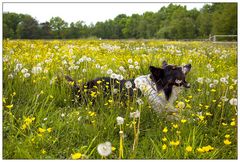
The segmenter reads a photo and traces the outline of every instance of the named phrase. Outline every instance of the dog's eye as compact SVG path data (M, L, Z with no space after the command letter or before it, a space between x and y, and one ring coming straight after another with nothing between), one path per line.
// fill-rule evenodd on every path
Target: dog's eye
M175 70L176 68L176 66L173 66L172 69Z

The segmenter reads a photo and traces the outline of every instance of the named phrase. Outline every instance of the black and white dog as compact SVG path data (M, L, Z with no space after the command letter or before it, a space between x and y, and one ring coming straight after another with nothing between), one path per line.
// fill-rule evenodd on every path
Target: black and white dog
M157 112L160 113L164 112L168 114L175 113L178 111L174 108L173 104L176 99L178 94L183 87L190 88L190 84L186 80L186 74L191 70L191 64L189 64L182 66L171 65L164 61L161 68L159 68L152 66L149 67L150 73L151 74L140 76L134 79L124 80L113 79L109 77L105 77L97 78L88 82L84 83L80 86L69 76L64 76L68 81L73 83L73 89L78 96L80 100L83 100L83 91L89 95L96 92L97 88L101 88L105 93L110 92L114 90L119 90L123 98L125 93L131 96L138 96L142 95L146 96L153 109ZM131 86L127 87L127 86L130 82ZM85 96L84 100L87 98Z

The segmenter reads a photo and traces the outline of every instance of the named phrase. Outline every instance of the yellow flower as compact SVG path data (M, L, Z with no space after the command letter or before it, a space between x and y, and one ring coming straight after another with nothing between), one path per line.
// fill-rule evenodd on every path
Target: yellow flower
M215 89L211 89L211 92L216 92L216 90Z
M230 136L231 135L227 134L226 133L225 138L230 138Z
M31 124L35 119L35 117L29 118L31 117L27 117L24 121L27 126Z
M46 130L47 129L39 128L38 129L38 130L40 133L44 133Z
M177 124L173 124L173 128L178 128L178 125Z
M47 130L49 133L52 132L52 128L48 128Z
M182 119L181 121L182 123L186 123L188 121L186 119Z
M11 109L13 106L13 104L9 105L6 105L6 108Z
M212 116L213 115L209 112L206 112L207 117L208 116Z
M180 141L175 141L177 142L174 141L170 141L170 145L174 146L178 146L180 143Z
M203 153L205 151L201 148L197 148L197 151L201 153Z
M227 124L226 123L222 123L223 126L227 126Z
M46 152L43 148L41 151L42 154L46 154Z
M201 115L197 117L202 121L203 120L204 120L205 117Z
M4 96L3 98L3 102L5 105L6 101L6 98Z
M191 152L192 151L192 147L191 146L187 146L186 149L187 152Z
M163 142L167 141L167 139L165 136L163 139L162 137L162 141L165 141Z
M112 151L114 151L116 150L116 148L112 146L111 150L112 148Z
M167 145L165 143L162 147L162 150L166 150L167 149Z
M231 126L235 126L236 124L235 120L234 122L233 120L230 124Z
M22 130L25 130L27 127L26 123L25 125L24 123L21 127Z
M168 132L168 128L166 126L163 130L164 133L167 133Z
M98 79L97 84L101 84L102 82L103 81L99 80Z
M82 155L81 153L75 153L71 155L71 156L73 160L80 159Z
M207 151L213 150L213 146L212 148L210 145L206 146L201 148L206 152L209 152Z
M231 140L230 142L227 138L225 141L224 139L224 144L226 145L230 145L231 144Z

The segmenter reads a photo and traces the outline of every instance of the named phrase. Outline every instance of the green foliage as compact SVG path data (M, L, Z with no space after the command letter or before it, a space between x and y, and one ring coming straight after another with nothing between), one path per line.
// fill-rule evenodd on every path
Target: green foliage
M232 35L237 35L237 3L214 3L210 5L206 3L200 11L195 9L187 10L185 6L171 4L166 7L162 7L158 12L146 12L141 15L137 14L133 14L130 16L123 14L118 15L112 20L107 20L103 22L98 22L94 25L92 24L88 26L81 20L75 23L71 22L69 26L64 20L59 17L54 17L49 20L51 21L38 24L36 20L28 15L25 15L13 13L3 13L3 34L4 38L31 38L48 39L52 38L59 39L74 39L92 37L96 37L106 39L126 39L133 38L137 39L141 38L148 39L154 38L169 39L184 39L207 38L211 35L221 34Z
M233 44L215 44L208 42L193 42L146 40L54 40L50 41L42 40L3 40L3 100L2 109L3 159L98 159L103 158L97 151L98 145L107 141L111 142L113 149L111 154L104 158L111 159L116 159L120 157L124 159L237 159L238 152L237 143L238 138L237 107L237 46ZM149 74L149 65L160 66L163 60L167 60L169 64L175 64L179 65L191 63L192 69L187 76L186 80L191 84L191 88L182 90L173 106L179 110L179 120L171 120L163 114L158 114L152 109L150 104L145 97L141 97L142 105L137 102L138 98L134 96L132 100L120 100L120 95L129 95L125 92L122 94L118 93L113 97L96 87L97 93L90 96L96 99L94 105L89 101L85 104L72 94L72 84L65 80L63 74L71 75L79 85L88 80L103 76L111 76L108 72L110 68L114 73L121 75L126 79L135 78L141 75ZM137 118L130 118L130 114L137 111L141 112ZM120 126L116 120L118 116L124 118L124 123ZM119 156L119 151L123 149L123 156ZM123 132L121 137L119 130Z

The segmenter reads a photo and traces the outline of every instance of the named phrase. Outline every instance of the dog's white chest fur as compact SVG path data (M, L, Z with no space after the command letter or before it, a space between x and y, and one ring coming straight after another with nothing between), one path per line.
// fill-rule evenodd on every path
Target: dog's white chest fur
M168 101L163 91L157 92L157 89L155 84L150 78L150 73L149 75L145 75L143 76L137 77L134 81L136 88L140 89L143 94L143 95L147 97L152 106L155 111L161 113L164 111L168 113L178 111L173 107L173 103L177 98L177 96L181 90L181 88L179 87L173 86L172 93Z

